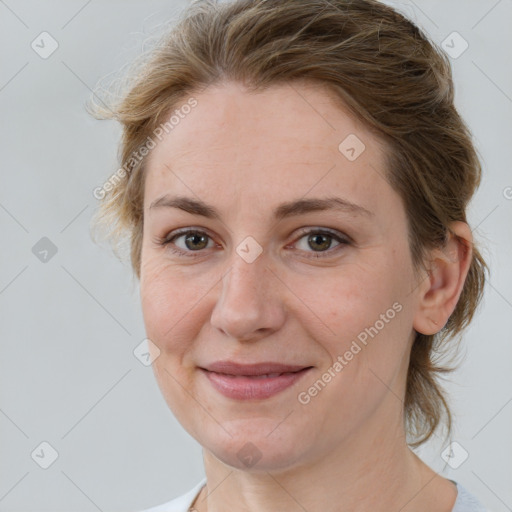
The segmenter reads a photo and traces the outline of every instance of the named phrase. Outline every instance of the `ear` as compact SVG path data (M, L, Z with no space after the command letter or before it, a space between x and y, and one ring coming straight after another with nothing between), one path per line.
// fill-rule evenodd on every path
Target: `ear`
M454 222L449 227L448 240L443 248L436 248L430 252L429 262L427 266L428 276L421 284L419 288L419 302L414 318L413 327L417 332L427 335L435 334L443 328L456 307L459 298L472 260L472 234L468 225L463 222Z

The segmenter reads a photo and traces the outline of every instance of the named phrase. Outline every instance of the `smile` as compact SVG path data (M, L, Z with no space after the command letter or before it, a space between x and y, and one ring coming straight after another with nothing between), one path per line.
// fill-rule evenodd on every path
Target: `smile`
M229 374L223 367L223 371L215 371L211 369L199 368L208 379L213 388L224 396L228 398L239 400L260 400L269 398L290 387L303 377L312 367L304 367L290 371L277 371L271 372L262 369L263 365L259 365L261 369L254 365L247 367L241 365L237 365Z

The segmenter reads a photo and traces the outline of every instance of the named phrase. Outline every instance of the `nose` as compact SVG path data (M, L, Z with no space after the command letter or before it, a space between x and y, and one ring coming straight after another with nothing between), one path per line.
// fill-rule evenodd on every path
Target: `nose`
M267 266L263 256L249 264L235 253L230 270L223 276L221 292L212 312L211 319L212 326L232 338L242 341L255 341L271 334L281 328L285 320L285 309L280 298L281 289L282 285Z

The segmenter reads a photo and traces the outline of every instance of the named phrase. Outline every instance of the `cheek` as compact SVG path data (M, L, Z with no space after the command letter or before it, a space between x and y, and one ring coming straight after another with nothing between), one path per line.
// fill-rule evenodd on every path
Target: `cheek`
M375 267L370 266L357 272L355 268L342 277L324 279L323 292L314 294L315 300L311 301L312 308L322 318L329 329L321 336L310 331L308 335L323 347L326 355L315 378L301 387L302 400L312 400L303 410L308 418L320 417L325 414L326 406L330 411L328 423L332 429L342 435L346 428L357 427L379 407L391 388L396 395L400 396L400 383L403 376L401 370L408 353L408 342L412 324L411 309L405 301L404 295L392 276L397 274L388 273L385 278ZM401 402L397 400L395 405L398 409ZM326 382L326 386L318 381ZM344 425L341 429L340 422Z
M320 342L328 353L331 363L341 356L348 362L345 374L351 374L358 379L368 379L371 375L369 368L373 369L386 380L390 380L392 372L396 371L408 349L408 343L412 330L412 308L410 302L411 298L407 284L409 271L404 261L396 259L393 268L390 261L383 260L366 265L354 266L335 275L327 275L322 283L316 283L316 292L312 294L313 290L305 291L306 283L303 288L304 296L316 297L311 303L313 311L317 311L326 328Z
M309 295L315 298L313 303L325 320L325 323L336 336L344 339L348 336L356 336L361 330L377 321L396 301L401 302L403 295L392 279L388 281L372 269L371 267L358 269L352 268L337 275L328 275L321 285L316 284L315 293L311 294L314 290L309 291ZM322 292L318 293L319 288Z
M142 309L147 337L158 347L158 355L152 365L156 380L168 405L180 422L186 422L190 412L190 396L184 389L190 390L193 382L193 364L189 363L196 338L203 322L199 317L202 302L198 302L199 298L207 293L200 284L185 278L160 257L142 259L140 289Z
M147 335L164 353L171 349L178 329L180 318L186 319L187 307L190 301L190 287L185 287L175 273L170 273L169 266L155 258L149 257L142 260L140 288L142 309ZM192 310L189 314L193 314Z
M181 361L186 354L191 352L194 342L202 326L207 320L205 316L205 306L209 301L208 295L219 279L215 276L207 274L193 277L172 266L161 257L156 257L143 259L141 270L140 290L142 309L147 336L158 346L162 354Z

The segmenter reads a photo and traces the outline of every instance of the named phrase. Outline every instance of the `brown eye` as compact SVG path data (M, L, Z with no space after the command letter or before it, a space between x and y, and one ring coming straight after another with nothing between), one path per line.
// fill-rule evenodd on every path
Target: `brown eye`
M325 229L320 229L310 230L306 229L302 231L302 236L294 243L295 248L302 252L304 252L307 257L313 257L318 258L325 255L327 257L336 254L346 246L350 245L351 242L349 238L338 232L331 232Z
M206 234L197 232L193 232L189 234L184 237L186 248L190 250L199 250L203 249L207 247L209 238Z
M214 245L213 241L209 235L203 231L189 229L185 229L170 235L160 243L165 246L172 252L179 255L188 256L199 256L204 249L211 249Z
M332 241L332 235L321 234L315 233L317 234L312 234L308 236L308 243L309 247L316 251L323 251L329 249L331 245Z

